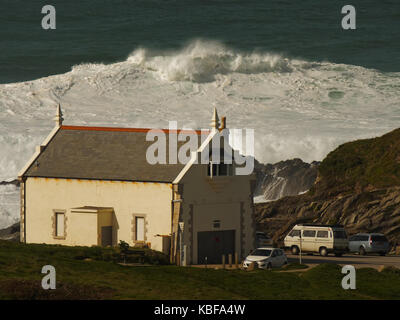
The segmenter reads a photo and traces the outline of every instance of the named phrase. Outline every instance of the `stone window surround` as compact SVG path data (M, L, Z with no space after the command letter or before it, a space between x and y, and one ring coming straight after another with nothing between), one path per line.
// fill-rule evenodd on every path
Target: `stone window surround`
M66 210L62 209L53 209L52 220L52 226L53 234L53 238L59 240L65 240L67 235L67 221ZM64 214L64 235L62 236L57 236L56 223L56 215L59 213Z
M138 243L139 244L144 244L148 241L147 240L148 222L146 218L147 215L145 214L135 214L135 212L132 216L132 230L131 228L132 234L132 240L134 244ZM144 240L136 240L136 218L144 218Z

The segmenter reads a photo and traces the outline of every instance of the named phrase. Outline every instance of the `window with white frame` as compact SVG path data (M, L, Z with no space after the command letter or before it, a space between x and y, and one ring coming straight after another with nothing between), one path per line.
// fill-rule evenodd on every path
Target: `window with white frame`
M63 212L55 212L55 236L58 237L65 237L65 213Z
M207 175L211 177L216 176L232 176L233 174L233 168L232 164L220 163L213 163L211 160L210 163L208 165L207 171Z
M136 239L134 240L139 241L144 241L145 239L145 221L144 217L135 217L135 223L136 229L135 231Z

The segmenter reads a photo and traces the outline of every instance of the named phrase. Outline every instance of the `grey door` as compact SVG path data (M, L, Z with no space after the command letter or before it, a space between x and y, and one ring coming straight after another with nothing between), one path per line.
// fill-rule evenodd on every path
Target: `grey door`
M222 264L222 255L225 254L226 258L226 262L228 262L228 254L232 254L234 257L235 249L235 230L228 230L224 231L214 231L198 232L198 264L205 264L205 259L207 256L207 264Z
M101 227L101 245L104 246L112 246L112 226L104 226L106 227Z

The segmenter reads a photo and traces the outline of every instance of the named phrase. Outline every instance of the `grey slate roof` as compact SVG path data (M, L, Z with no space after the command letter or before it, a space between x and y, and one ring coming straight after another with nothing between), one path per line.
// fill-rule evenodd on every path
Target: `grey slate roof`
M36 160L31 165L25 173L24 177L74 178L79 179L114 180L165 182L172 182L183 168L184 164L160 164L150 165L146 159L146 150L154 141L146 141L146 129L130 129L62 126ZM167 163L168 161L168 133L167 136ZM178 147L183 144L186 142L178 142ZM200 135L196 136L200 139Z

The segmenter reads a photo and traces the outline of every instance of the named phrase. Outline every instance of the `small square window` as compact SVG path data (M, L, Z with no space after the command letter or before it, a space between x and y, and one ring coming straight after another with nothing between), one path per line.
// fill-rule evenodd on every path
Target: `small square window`
M213 223L213 227L216 228L220 228L220 220L214 220Z

